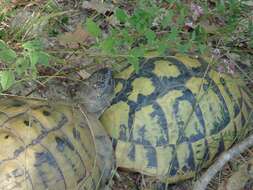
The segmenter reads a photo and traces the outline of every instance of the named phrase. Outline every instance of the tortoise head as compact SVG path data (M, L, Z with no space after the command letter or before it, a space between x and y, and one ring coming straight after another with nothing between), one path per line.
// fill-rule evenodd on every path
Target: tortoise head
M110 104L113 97L113 94L115 83L111 69L107 68L103 68L95 72L87 79L80 84L77 84L74 89L72 87L71 91L71 95L75 101L85 106L85 109L89 112L95 113L99 116Z

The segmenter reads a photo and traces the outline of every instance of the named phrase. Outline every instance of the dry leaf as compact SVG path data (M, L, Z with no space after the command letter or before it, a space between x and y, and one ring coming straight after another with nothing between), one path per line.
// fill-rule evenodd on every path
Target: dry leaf
M33 12L29 10L25 9L17 9L16 12L16 14L12 19L10 24L11 28L15 29L16 30L20 30L24 33L22 33L23 37L24 38L28 36L31 37L37 37L42 35L45 30L48 23L48 19L45 18L47 17L39 12ZM39 19L43 17L44 19Z
M82 5L83 10L84 9L87 9L94 10L101 14L104 14L109 11L112 12L113 12L114 8L115 7L111 4L106 3L98 0L92 0L90 1L84 1Z
M61 45L66 46L73 48L78 48L80 44L85 44L87 41L89 37L89 34L83 29L81 24L78 24L75 31L73 32L69 32L65 33L62 35L58 36L59 41Z
M223 189L230 190L237 190L248 189L250 188L246 188L250 181L252 184L253 180L253 169L252 165L253 163L253 159L252 159L247 162L242 164L237 171L234 171L230 177L223 182L220 186L218 190L225 190Z

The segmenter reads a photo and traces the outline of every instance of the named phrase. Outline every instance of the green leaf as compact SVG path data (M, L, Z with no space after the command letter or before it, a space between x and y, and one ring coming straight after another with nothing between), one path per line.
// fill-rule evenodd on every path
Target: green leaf
M23 47L27 52L24 54L29 57L31 66L34 67L35 67L35 65L39 63L48 66L49 64L49 59L50 55L45 52L41 50L43 50L43 45L41 41L39 40L32 40L34 41L29 41L23 44Z
M29 41L24 43L22 46L25 50L30 51L36 51L41 50L43 49L43 45L41 41L37 39L38 40Z
M220 0L218 3L217 7L216 7L218 12L222 13L223 15L225 12L225 4L224 0Z
M87 31L91 36L95 37L99 37L101 34L101 30L97 24L98 23L95 23L92 19L88 18L87 17L86 24Z
M183 8L180 9L180 14L178 20L177 20L179 25L183 25L185 22L185 15L186 17L185 9Z
M115 40L111 37L106 38L104 41L101 42L100 46L103 51L107 53L114 53L115 51L115 47L114 49L115 45Z
M195 30L196 37L196 41L197 41L201 42L206 41L206 40L208 36L207 32L206 32L205 28L199 25L195 28L194 32Z
M38 63L39 59L40 53L36 51L31 51L29 54L29 55L31 66L34 66Z
M134 42L134 38L130 35L129 36L129 32L125 29L121 29L123 30L121 31L123 36L123 39L126 44L132 44Z
M46 66L49 66L49 61L50 55L42 51L41 51L39 52L38 53L38 58L39 56L38 63Z
M30 63L29 65L29 61L28 59L24 57L21 57L17 59L15 63L16 67L15 70L19 76L25 73L25 72L29 67Z
M171 31L168 35L168 40L172 41L176 40L177 36L178 38L178 33L179 33L177 28L175 27L174 26L171 30Z
M6 63L10 63L14 62L17 56L15 51L14 51L10 48L5 43L4 41L0 40L0 59L1 61Z
M6 43L2 40L0 40L0 49L5 49L7 47Z
M64 16L64 14L61 20L60 19L61 24L68 24L70 19L69 18L68 16Z
M204 44L199 44L198 47L199 52L202 54L204 54L207 48L208 47Z
M145 10L140 9L136 9L131 17L130 16L129 22L132 28L135 28L137 32L142 33L146 31L150 26L153 21L152 14L154 13L148 12Z
M161 23L163 28L165 28L171 24L173 16L174 16L174 14L173 10L169 10L163 19Z
M15 81L15 77L13 71L1 71L0 74L0 83L3 90L7 90L9 88L13 85Z
M138 73L140 68L139 67L139 58L135 56L130 56L129 58L128 56L128 61L133 67L136 73Z
M144 49L140 47L136 48L138 47L132 49L132 51L131 49L129 54L130 56L129 55L128 60L135 70L137 74L138 73L140 68L139 67L139 62L140 58L144 56Z
M33 67L38 64L42 64L46 66L50 65L49 64L49 56L50 58L49 54L46 53L42 51L30 51L28 54L30 61L32 67Z
M196 31L193 31L191 35L191 39L193 42L196 38Z
M134 57L143 57L144 55L144 49L140 47L136 47L134 48L130 51L130 55Z
M34 79L36 79L38 75L38 71L37 71L36 67L31 67L30 71L31 69L31 77Z
M164 44L161 40L161 42L159 42L157 51L158 51L160 55L164 55L164 54L169 47L168 46L165 42Z
M155 41L156 37L156 33L153 31L149 29L145 32L145 36L147 39L149 44L150 44Z
M252 38L249 42L249 47L252 48L253 48L253 40Z
M180 53L186 53L189 49L191 46L191 44L189 43L185 44L178 44L178 47L177 47Z
M16 51L14 51L11 49L6 49L1 51L0 52L0 60L3 62L10 63L14 62L17 56L15 52Z
M125 11L119 8L117 8L115 13L116 17L121 23L125 23L128 17L128 15L124 12Z

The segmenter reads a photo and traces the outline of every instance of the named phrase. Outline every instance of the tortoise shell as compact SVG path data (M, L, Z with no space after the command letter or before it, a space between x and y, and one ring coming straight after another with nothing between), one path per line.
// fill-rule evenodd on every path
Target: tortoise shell
M0 143L2 147L0 150L0 189L9 190L19 189L20 190L78 190L94 190L102 186L109 176L112 165L113 157L112 146L109 138L100 125L99 121L94 117L83 110L83 114L79 109L64 105L56 104L49 105L47 102L43 101L14 98L1 98L0 103Z
M219 154L230 147L239 137L244 135L248 130L246 124L253 106L249 96L242 81L234 76L219 73L212 69L203 58L179 54L173 56L161 57L151 57L143 59L137 74L130 65L115 75L116 84L115 91L115 96L110 107L106 109L100 119L108 134L112 137L115 150L117 166L139 172L150 176L154 176L168 183L172 183L192 177L202 168L208 166L215 158Z

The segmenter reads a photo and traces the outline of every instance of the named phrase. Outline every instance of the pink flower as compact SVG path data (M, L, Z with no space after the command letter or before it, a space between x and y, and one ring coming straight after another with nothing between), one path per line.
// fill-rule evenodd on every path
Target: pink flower
M192 3L191 6L191 10L193 13L193 17L192 15L193 19L194 20L196 21L202 14L203 16L203 8L196 4Z
M216 48L212 51L215 57L216 55L217 57L220 56L221 52L220 51L218 48Z
M233 74L231 75L235 74L236 68L234 63L232 62L231 61L231 60L224 59L223 61L226 67L226 73Z
M236 64L230 63L228 64L227 65L227 72L233 75L234 73L235 75L235 68L236 70L235 65Z
M223 65L220 64L217 69L219 73L225 73L225 69Z

